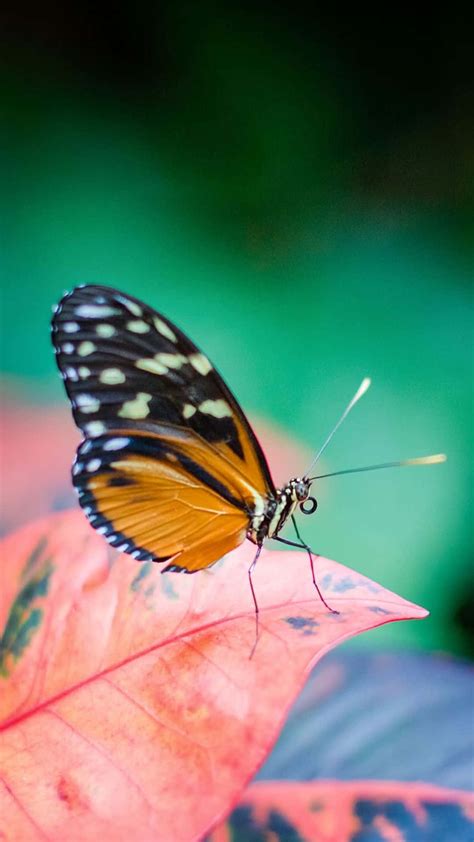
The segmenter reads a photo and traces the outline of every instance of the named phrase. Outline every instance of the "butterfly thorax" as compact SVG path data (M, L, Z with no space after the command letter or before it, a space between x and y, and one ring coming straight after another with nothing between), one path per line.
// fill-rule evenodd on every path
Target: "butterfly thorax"
M254 543L260 545L266 539L277 535L298 506L303 502L308 499L311 486L309 479L293 478L285 486L277 490L275 494L264 499L259 507L254 510L246 537Z

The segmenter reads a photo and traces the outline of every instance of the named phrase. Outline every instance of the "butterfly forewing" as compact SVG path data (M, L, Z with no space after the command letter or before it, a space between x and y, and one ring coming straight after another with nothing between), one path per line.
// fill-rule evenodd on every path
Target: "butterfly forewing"
M171 322L136 299L104 286L79 287L62 299L53 318L53 342L75 420L85 436L72 473L82 505L91 522L113 544L141 559L172 560L173 567L192 571L211 564L243 540L252 513L262 510L264 496L275 491L264 455L241 408L206 356Z

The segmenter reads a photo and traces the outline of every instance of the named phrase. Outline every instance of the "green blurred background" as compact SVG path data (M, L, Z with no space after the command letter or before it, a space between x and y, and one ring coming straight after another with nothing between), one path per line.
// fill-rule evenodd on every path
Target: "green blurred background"
M46 4L6 11L0 70L0 93L5 129L1 147L2 281L2 366L8 384L19 382L35 401L65 402L50 347L48 323L53 302L76 283L107 283L141 297L176 321L210 354L248 412L268 419L315 451L363 376L370 373L375 385L328 449L324 467L329 470L445 450L449 463L433 468L336 478L321 482L319 514L303 521L304 534L320 552L357 569L432 610L428 621L390 626L365 637L364 645L424 647L466 653L472 621L471 431L472 339L472 114L469 109L469 39L463 20L449 10L411 11L409 19L386 8L380 14L307 9L303 3L219 4L195 3Z

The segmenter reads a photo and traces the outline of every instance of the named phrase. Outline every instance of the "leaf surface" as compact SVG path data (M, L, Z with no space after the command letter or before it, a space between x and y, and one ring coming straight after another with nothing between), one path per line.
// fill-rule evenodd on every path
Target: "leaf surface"
M471 792L443 788L423 783L408 783L369 781L356 781L349 783L337 781L321 781L305 783L278 782L252 784L224 824L220 826L208 837L207 842L299 842L409 842L471 842L474 830L474 798Z
M315 661L342 640L390 621L424 617L426 612L347 568L321 557L317 562L318 580L330 604L341 612L330 615L314 593L306 553L263 551L253 578L261 610L261 635L252 660L248 660L255 638L255 618L246 572L255 548L246 543L210 570L191 576L161 573L158 565L138 563L113 551L88 525L80 511L53 515L5 538L1 551L0 630L0 833L7 839L94 840L102 836L115 840L196 840L226 815L274 743L289 707Z

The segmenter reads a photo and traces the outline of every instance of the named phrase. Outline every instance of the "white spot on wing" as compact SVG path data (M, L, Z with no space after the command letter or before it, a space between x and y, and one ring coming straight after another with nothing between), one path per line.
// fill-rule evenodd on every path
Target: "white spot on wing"
M203 353L199 353L189 355L189 362L197 372L204 376L208 374L212 370L212 366L209 360Z
M64 344L62 347L62 351L66 354L72 354L74 351L74 345L69 342Z
M168 370L167 367L160 362L155 358L145 358L136 361L135 366L140 369L146 371L156 374L166 374Z
M89 318L105 318L121 314L118 310L106 305L102 306L98 305L81 304L75 309L75 313L78 317Z
M76 406L80 408L83 413L92 413L97 412L100 406L100 401L96 398L91 395L84 394L80 394L75 397L74 402Z
M80 343L77 350L79 356L87 356L91 354L96 351L96 347L94 343L87 340Z
M188 403L186 403L183 407L182 413L183 417L183 418L188 419L192 417L196 412L196 407Z
M129 419L141 419L147 417L150 411L148 403L152 398L150 394L139 392L134 400L126 401L118 412L118 416Z
M154 317L153 321L156 329L161 335L174 343L178 342L177 341L177 337L171 329L162 319L158 317Z
M89 472L93 472L100 468L101 464L101 460L97 458L89 461L86 466L86 470Z
M85 379L90 376L91 372L89 368L85 366L80 366L78 370L79 375L81 379Z
M210 415L216 418L232 417L232 412L228 403L222 399L213 400L209 399L201 403L198 408L201 413Z
M125 437L120 437L111 439L104 444L104 450L118 450L123 448L130 443L130 439Z
M78 375L76 369L75 369L71 367L67 367L65 370L66 375L71 381L76 382L79 380Z
M96 326L96 334L104 338L110 338L115 335L116 329L110 324L105 323L101 323Z
M155 355L155 359L169 369L180 369L183 365L188 363L188 358L180 354L159 353Z
M149 372L160 375L167 374L170 369L178 369L188 363L188 358L180 354L158 353L152 358L146 358L139 360L135 363L136 367Z
M100 382L104 384L113 385L124 383L126 379L125 375L120 369L116 368L107 368L102 371L99 376Z
M129 311L129 312L138 317L142 316L142 310L140 306L136 303L128 299L121 295L117 295L116 297L118 301L126 307Z
M77 332L80 328L80 327L77 323L73 322L67 322L63 324L63 328L64 332L68 333L72 333Z
M127 329L135 333L141 334L146 333L150 331L150 326L144 320L138 319L139 320L134 320L127 322Z
M98 436L102 434L106 431L106 427L102 422L98 421L93 421L85 424L85 431L89 436L94 437Z

